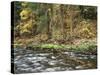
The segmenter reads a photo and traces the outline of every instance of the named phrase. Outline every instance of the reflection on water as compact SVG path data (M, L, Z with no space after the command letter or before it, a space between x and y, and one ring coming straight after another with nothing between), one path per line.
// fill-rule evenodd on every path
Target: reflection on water
M58 71L73 70L88 69L92 69L96 68L97 64L97 56L95 55L88 55L72 52L63 52L64 56L62 54L62 56L58 54L56 54L56 55L51 52L41 52L32 50L16 49L14 51L14 65L15 73L30 73L39 72L43 72ZM76 60L73 61L71 60L74 59ZM83 63L76 62L79 61ZM65 58L70 58L68 59L67 59ZM73 59L69 59L71 58L72 58Z

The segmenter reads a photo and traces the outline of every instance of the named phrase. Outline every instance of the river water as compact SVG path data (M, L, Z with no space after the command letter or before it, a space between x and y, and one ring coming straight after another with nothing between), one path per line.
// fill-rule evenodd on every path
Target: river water
M76 52L62 52L64 53L60 55L59 53L57 54L58 53L54 54L53 52L43 52L42 50L42 52L38 50L36 51L32 50L18 49L14 49L14 60L12 57L12 63L14 63L14 71L16 74L23 73L28 73L43 72L48 72L59 71L74 70L92 69L95 69L97 66L97 56L95 55L89 55Z

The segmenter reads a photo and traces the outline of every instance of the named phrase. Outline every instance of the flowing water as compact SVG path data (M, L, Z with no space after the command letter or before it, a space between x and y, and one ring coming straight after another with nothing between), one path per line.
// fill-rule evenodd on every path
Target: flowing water
M43 72L59 71L74 70L90 69L95 69L97 66L97 56L95 55L88 55L76 52L62 52L64 53L60 55L59 53L57 54L58 53L54 54L53 52L43 52L42 50L42 52L38 50L36 51L32 50L18 49L14 49L14 60L12 57L12 64L14 61L14 69L15 73L28 73Z

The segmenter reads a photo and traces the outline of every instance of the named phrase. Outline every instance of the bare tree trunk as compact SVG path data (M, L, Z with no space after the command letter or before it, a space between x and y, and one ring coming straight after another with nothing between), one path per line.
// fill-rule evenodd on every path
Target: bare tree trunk
M48 39L51 39L52 37L52 10L51 12L52 8L50 8L48 9L46 14L48 18L47 23L48 24L47 27L47 31Z

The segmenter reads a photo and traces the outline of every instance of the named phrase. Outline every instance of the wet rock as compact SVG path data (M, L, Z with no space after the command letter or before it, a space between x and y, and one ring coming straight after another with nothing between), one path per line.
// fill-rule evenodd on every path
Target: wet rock
M47 72L55 71L56 70L52 68L48 68L44 71Z
M48 64L51 65L55 65L59 62L55 60L51 61L49 61Z
M84 67L80 66L77 66L74 68L78 69L82 69Z
M56 59L56 57L55 56L51 56L52 59Z

